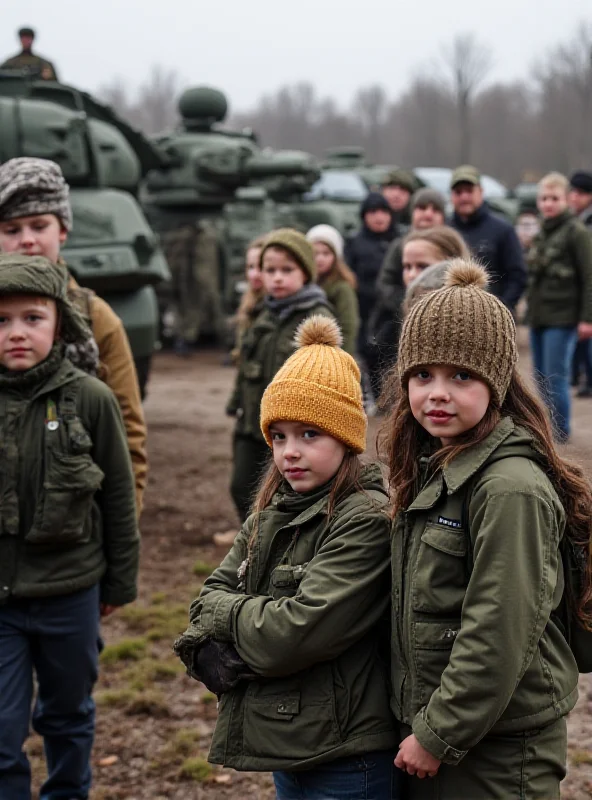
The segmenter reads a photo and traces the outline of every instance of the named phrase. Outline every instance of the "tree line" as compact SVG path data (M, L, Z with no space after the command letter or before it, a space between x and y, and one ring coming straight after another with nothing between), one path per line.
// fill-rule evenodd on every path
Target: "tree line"
M404 92L393 100L379 83L358 88L348 109L340 107L331 97L321 97L312 82L300 82L263 95L252 109L233 112L229 124L254 129L263 145L275 148L304 150L322 158L330 147L353 145L364 147L369 163L452 167L468 161L512 186L521 180L535 180L552 168L568 173L575 168L592 168L592 23L581 22L569 39L550 48L536 61L526 77L511 82L489 81L494 62L493 50L468 33L458 35L449 47L413 76ZM176 100L184 86L176 71L156 66L143 86L132 93L120 78L101 88L100 95L132 123L148 133L159 133L177 124Z

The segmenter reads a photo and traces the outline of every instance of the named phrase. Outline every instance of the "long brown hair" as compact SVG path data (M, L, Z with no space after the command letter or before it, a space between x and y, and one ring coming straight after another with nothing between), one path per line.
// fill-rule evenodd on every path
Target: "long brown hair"
M325 276L319 276L318 282L321 286L327 280L333 278L342 279L347 283L356 291L358 287L357 277L351 268L346 263L343 258L338 256L330 242L320 238L314 240L311 244L319 243L324 245L330 249L334 257L333 264L330 271Z
M348 449L335 476L328 496L327 519L331 518L337 504L351 493L363 490L361 479L363 465L358 455L352 451ZM252 512L257 515L249 543L249 552L250 552L258 534L259 516L262 511L268 507L283 481L283 478L273 460L262 479L252 507Z
M254 291L249 284L243 294L236 314L237 326L239 333L239 337L249 326L252 314L258 304L264 298L264 288ZM259 249L259 259L260 261L261 251L266 238L265 236L259 236L250 242L246 249L245 253L252 249ZM248 269L248 264L245 264L245 274Z
M585 549L587 556L583 595L577 599L577 614L582 624L592 631L592 562L591 531L592 487L579 466L564 459L559 455L554 445L552 425L546 408L536 394L528 387L515 369L504 401L500 409L491 403L483 419L473 428L451 445L437 449L434 440L412 415L407 388L402 383L395 365L388 375L384 393L390 396L390 411L379 435L379 447L388 467L393 516L410 505L417 491L419 457L428 453L435 469L447 465L466 449L481 442L490 435L503 416L510 416L515 424L525 428L533 438L535 448L542 457L546 473L562 504L566 515L566 534L574 545Z

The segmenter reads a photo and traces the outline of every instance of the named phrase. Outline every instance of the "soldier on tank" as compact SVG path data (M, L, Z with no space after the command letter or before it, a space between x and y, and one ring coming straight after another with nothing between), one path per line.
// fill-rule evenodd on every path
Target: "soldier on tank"
M56 69L50 61L32 52L32 47L35 36L35 31L29 27L23 27L17 32L21 43L21 52L5 61L0 65L0 69L13 70L28 70L37 77L46 80L58 81Z

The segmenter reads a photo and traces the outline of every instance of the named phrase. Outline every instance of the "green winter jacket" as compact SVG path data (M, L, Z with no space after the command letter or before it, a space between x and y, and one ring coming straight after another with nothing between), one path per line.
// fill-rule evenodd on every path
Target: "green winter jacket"
M248 557L248 546L256 516L249 517L228 556L207 580L201 595L191 606L192 625L185 635L233 642L241 658L261 677L243 682L220 698L218 719L210 753L210 761L240 770L283 770L306 769L343 757L379 750L395 750L398 741L393 718L389 710L387 680L389 577L389 520L383 509L387 500L379 467L365 467L362 480L364 491L352 493L338 503L331 518L327 519L328 487L305 494L294 493L286 483L260 515L257 537Z
M101 602L119 607L135 599L139 548L134 493L134 482L124 429L117 401L104 383L76 369L55 349L44 362L23 373L0 372L0 604L14 598L45 597L68 594L101 583Z
M538 457L529 434L505 417L485 441L465 451L444 469L431 474L406 512L399 514L393 524L392 547L393 600L392 709L399 720L411 726L421 745L444 763L455 764L487 734L505 736L537 730L567 714L576 704L578 671L569 646L551 616L562 598L564 582L559 546L565 527L565 513Z
M260 429L260 406L263 393L281 366L295 350L294 335L301 322L308 317L317 314L334 317L323 294L321 299L307 300L301 303L297 302L291 307L288 313L281 316L265 306L245 334L242 340L239 358L239 366L234 389L226 409L228 413L237 417L236 434L254 438L263 443L265 441Z
M592 323L592 236L582 222L567 211L558 217L543 222L541 231L535 238L527 257L529 274L528 293L528 322L532 328L549 327L575 327L582 321Z
M360 326L360 316L357 295L355 290L345 279L330 275L325 281L320 281L320 285L324 290L331 305L343 336L343 349L351 355L355 357L357 338Z

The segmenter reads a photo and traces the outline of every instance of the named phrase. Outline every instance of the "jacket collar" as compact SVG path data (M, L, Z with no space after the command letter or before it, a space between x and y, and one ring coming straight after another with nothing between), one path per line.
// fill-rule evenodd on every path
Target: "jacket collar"
M471 215L467 218L462 218L455 210L453 217L455 224L461 227L470 227L476 225L490 215L489 208L485 200L480 207Z
M453 494L463 487L482 467L498 447L511 435L515 428L514 423L510 417L504 417L489 436L481 443L464 451L448 465L442 469L437 471L419 493L408 510L413 511L431 508L440 497L445 485L448 494Z

